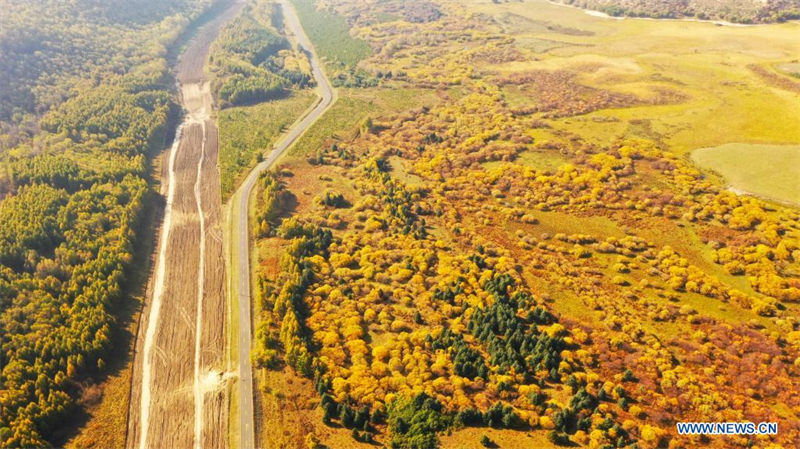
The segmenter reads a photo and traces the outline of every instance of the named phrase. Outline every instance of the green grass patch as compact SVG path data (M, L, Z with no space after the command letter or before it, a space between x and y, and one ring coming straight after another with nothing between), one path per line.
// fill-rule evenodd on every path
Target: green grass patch
M691 154L692 160L702 167L720 173L734 190L793 204L800 204L800 145L769 145L732 143L714 147L698 149Z
M222 201L229 197L248 168L256 164L261 156L268 150L285 129L298 119L313 102L315 97L311 91L295 91L288 97L251 106L230 108L221 110L218 118L220 138L219 159Z
M359 62L373 54L370 47L364 40L353 38L349 33L350 27L345 18L327 10L317 9L314 0L291 0L303 25L306 33L313 44L319 56L326 59L329 65L333 64L337 68L344 66L354 67Z
M420 186L424 184L424 180L411 172L411 168L412 162L399 156L391 156L387 158L390 166L390 174L396 179L409 186Z

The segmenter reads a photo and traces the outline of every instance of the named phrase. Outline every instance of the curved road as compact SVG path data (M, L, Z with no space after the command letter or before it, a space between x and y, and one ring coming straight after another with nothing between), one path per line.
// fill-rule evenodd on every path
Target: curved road
M332 105L335 98L333 88L322 69L313 47L303 29L292 5L286 0L281 0L280 4L284 13L285 25L294 36L296 41L309 58L313 76L317 83L321 99L313 109L292 127L267 157L252 170L232 198L229 224L234 231L231 243L235 260L230 261L238 266L230 271L232 285L237 294L239 331L238 340L239 404L239 446L243 449L255 449L252 368L250 358L252 333L251 328L250 262L249 247L248 205L253 189L260 174L272 166L281 155Z

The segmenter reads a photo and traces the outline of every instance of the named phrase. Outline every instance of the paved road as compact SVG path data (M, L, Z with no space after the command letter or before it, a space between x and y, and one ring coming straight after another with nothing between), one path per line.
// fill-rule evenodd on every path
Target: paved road
M251 328L250 262L249 247L248 202L259 175L272 166L275 162L297 139L307 129L330 107L334 99L333 89L323 70L310 42L303 29L292 5L287 0L280 0L287 29L295 36L296 41L309 57L313 76L316 81L321 98L320 102L287 133L268 156L251 171L232 199L230 226L235 226L237 231L231 244L235 246L237 259L230 262L238 265L238 269L230 270L232 277L232 285L236 286L238 301L239 326L238 345L239 396L240 442L241 449L255 449L252 369L250 358L252 333Z

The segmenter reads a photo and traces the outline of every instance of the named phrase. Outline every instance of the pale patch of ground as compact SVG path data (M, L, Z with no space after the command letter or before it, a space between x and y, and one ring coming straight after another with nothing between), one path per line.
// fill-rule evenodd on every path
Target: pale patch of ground
M795 205L800 205L800 145L769 145L732 143L714 147L698 149L691 154L692 160L703 168L711 170L721 175L729 185L731 191L741 194L749 194Z

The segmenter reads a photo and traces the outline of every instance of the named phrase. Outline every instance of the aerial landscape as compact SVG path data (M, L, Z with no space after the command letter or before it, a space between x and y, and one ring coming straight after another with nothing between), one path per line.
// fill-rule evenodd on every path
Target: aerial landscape
M0 0L0 448L393 448L732 448L787 449L800 447L800 0Z

